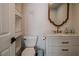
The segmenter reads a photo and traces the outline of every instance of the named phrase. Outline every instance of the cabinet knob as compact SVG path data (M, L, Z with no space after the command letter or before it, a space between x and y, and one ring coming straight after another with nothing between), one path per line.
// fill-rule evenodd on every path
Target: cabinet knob
M11 39L11 44L17 40L15 39L17 38L13 37Z

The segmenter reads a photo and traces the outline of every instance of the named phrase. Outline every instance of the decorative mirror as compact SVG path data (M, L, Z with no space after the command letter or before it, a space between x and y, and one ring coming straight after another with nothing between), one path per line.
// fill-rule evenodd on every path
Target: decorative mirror
M55 26L57 27L56 33L60 33L62 31L59 31L59 28L62 26L68 21L69 17L69 4L67 3L49 3L48 6L48 18L50 22L51 23Z

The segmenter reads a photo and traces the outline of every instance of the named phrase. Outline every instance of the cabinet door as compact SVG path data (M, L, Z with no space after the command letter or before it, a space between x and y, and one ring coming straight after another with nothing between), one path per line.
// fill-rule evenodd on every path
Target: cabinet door
M15 10L14 9L14 4L4 3L0 3L0 52L1 52L10 47L11 43L11 38L14 37L15 33L15 29L14 31L15 27L14 28L15 24L14 26L15 22L14 18L15 20L14 14ZM4 55L5 55L5 53L1 54Z

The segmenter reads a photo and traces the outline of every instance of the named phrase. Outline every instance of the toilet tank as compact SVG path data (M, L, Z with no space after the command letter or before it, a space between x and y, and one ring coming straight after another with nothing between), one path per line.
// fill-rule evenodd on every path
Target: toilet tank
M24 39L25 46L28 48L34 48L36 44L37 38L37 36L25 36Z

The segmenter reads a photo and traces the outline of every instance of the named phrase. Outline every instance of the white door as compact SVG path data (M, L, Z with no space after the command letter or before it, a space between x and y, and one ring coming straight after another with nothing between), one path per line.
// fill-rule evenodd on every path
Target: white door
M11 38L14 37L15 33L15 19L14 21L15 17L14 14L15 10L14 7L15 9L14 4L4 3L0 3L0 52L5 51L5 50L8 51L8 50L5 49L8 49L11 45ZM1 53L4 54L5 56L5 53ZM9 53L11 51L7 52ZM9 55L10 54L8 54L8 55Z

